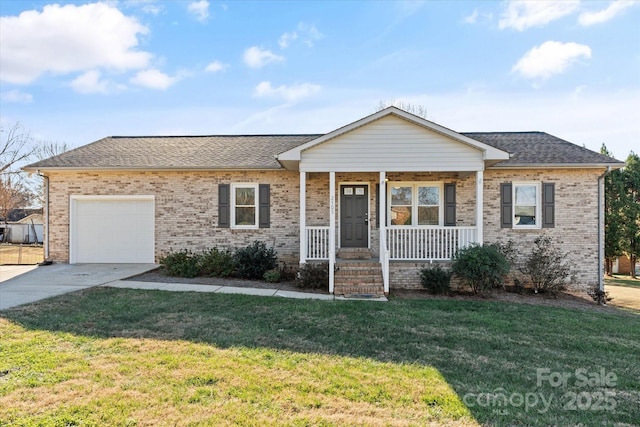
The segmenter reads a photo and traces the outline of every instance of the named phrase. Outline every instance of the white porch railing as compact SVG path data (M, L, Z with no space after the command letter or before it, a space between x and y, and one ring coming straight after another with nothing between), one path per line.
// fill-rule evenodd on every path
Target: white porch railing
M387 246L391 260L450 260L458 249L466 247L477 241L477 227L435 227L421 228L406 226L387 227Z
M329 226L306 226L306 260L329 260L329 248L330 244L329 233Z

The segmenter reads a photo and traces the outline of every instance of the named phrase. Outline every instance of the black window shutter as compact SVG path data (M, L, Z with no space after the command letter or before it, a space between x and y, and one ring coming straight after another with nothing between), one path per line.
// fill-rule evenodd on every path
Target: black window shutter
M219 184L218 189L218 226L221 228L230 228L230 184Z
M555 227L555 183L543 183L543 190L542 194L543 202L543 219L542 228L551 228Z
M259 228L270 228L270 184L259 184Z
M376 217L375 222L375 227L379 229L380 227L380 208L379 210L380 202L380 184L376 184L376 188L375 207L375 213Z
M501 214L501 228L511 228L513 223L512 208L513 203L512 200L512 183L500 183L501 199Z
M456 183L445 183L444 186L444 196L445 201L444 210L444 226L456 226Z

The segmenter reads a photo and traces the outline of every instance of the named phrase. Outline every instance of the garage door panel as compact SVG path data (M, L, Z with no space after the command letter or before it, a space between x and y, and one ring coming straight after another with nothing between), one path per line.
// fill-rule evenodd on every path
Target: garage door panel
M127 197L121 198L116 197L103 198L97 197L80 198L72 201L72 216L71 233L72 247L71 262L80 263L154 263L155 241L154 237L155 205L152 197L136 198Z

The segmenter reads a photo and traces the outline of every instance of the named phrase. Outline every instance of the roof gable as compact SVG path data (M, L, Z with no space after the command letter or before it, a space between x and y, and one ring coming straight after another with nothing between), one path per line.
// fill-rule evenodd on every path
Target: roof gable
M288 168L297 168L297 164L300 160L303 152L317 146L345 135L357 129L368 125L374 122L390 116L394 116L432 132L435 132L452 140L466 145L482 152L483 161L494 161L505 160L509 158L509 154L502 150L473 139L432 122L414 115L392 106L335 130L329 133L318 137L277 156L278 161L279 161Z

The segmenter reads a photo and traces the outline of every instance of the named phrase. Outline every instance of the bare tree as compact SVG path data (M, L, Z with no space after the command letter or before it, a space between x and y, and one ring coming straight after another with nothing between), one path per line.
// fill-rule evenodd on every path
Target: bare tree
M70 148L66 142L55 142L49 141L47 142L43 142L38 145L34 153L33 153L38 160L42 160L50 158L58 155L70 150Z
M380 101L377 108L376 107L376 112L382 110L391 106L393 106L414 115L422 118L427 119L427 109L425 106L419 105L414 104L400 100L394 99L386 101Z
M66 142L44 142L39 145L33 155L39 159L37 160L42 160L59 155L69 150L70 148ZM33 184L35 195L35 200L40 206L44 206L45 202L45 181L44 176L38 175L34 185Z
M18 166L29 159L37 149L33 142L32 138L19 122L17 122L7 129L0 127L0 176L11 174L19 174L21 172Z

